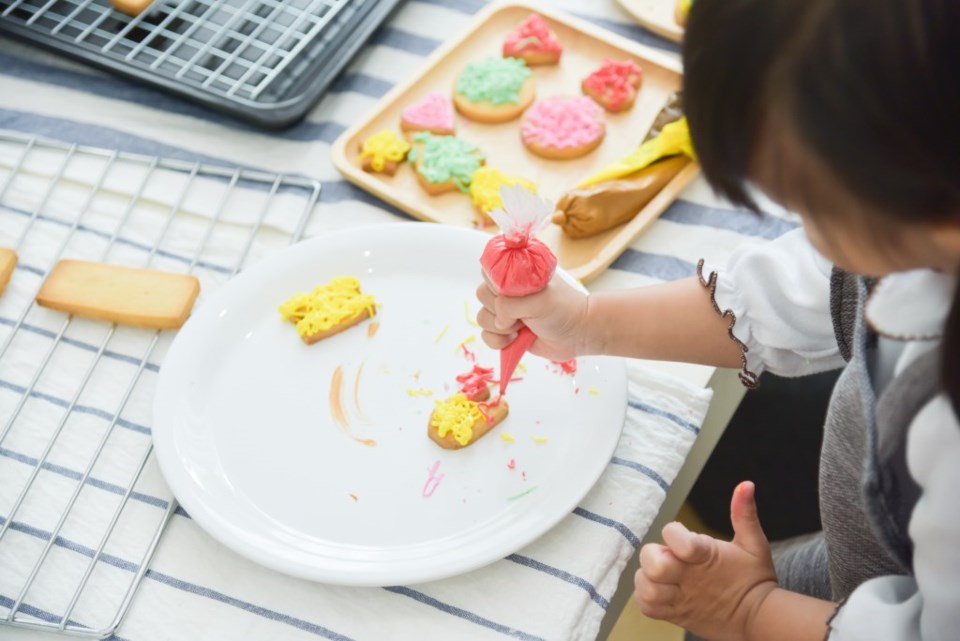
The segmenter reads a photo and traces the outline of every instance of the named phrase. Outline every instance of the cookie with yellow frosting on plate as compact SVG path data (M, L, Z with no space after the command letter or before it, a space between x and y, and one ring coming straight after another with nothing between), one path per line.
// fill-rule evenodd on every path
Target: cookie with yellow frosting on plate
M445 400L437 401L428 423L428 436L443 449L458 449L471 445L505 419L510 411L506 400L501 397L491 402L470 400L465 393L460 392Z
M376 311L376 301L372 295L362 293L359 280L351 276L339 276L307 293L297 293L279 306L279 312L284 320L295 324L298 333L305 343L312 344L343 331L375 315Z

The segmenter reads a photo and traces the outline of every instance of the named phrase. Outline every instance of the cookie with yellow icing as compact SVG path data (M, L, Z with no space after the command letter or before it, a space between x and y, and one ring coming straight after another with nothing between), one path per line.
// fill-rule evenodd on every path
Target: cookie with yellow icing
M453 100L457 110L468 119L485 123L498 123L510 121L519 117L535 98L535 88L531 71L524 60L517 58L506 58L490 57L477 62L469 63L461 73L456 82Z
M428 423L428 436L443 449L458 449L471 445L505 419L509 412L508 404L502 397L491 403L471 400L462 391L445 400L437 401Z
M536 194L536 185L526 179L516 176L508 176L496 168L484 166L476 170L473 174L469 189L469 194L475 209L477 225L482 227L492 225L494 221L490 218L489 213L494 210L503 206L500 194L500 186L518 184Z
M384 129L363 140L359 145L359 154L362 170L372 173L383 173L390 176L394 175L399 165L406 157L411 147L409 143L392 130Z
M312 344L325 338L341 332L371 317L376 314L376 302L372 295L362 293L359 280L351 276L339 276L307 293L297 293L279 306L279 312L284 320L295 324L298 333L305 343Z

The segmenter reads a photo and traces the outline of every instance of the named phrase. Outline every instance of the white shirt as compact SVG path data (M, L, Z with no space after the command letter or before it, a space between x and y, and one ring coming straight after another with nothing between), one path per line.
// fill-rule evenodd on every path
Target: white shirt
M914 577L884 576L867 581L852 593L831 623L831 641L883 641L890 640L955 641L960 638L960 424L945 394L939 394L917 414L907 433L907 465L922 492L910 520L909 532L914 545ZM731 309L737 316L734 334L747 345L747 367L756 373L766 370L794 377L844 366L837 346L829 308L830 263L816 252L799 229L768 244L743 248L734 254L726 268L718 270L716 301L721 310ZM956 279L924 269L888 275L875 286L864 309L868 324L887 341L875 363L874 385L884 385L924 352L939 348L943 325L955 292Z

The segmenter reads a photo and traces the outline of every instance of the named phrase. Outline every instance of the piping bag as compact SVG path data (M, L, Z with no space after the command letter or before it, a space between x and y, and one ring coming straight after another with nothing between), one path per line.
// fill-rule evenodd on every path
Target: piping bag
M535 234L546 224L555 209L551 202L536 195L521 185L501 185L500 194L504 206L490 212L490 216L499 227L502 232L490 239L483 252L480 261L486 279L499 295L512 296L527 296L543 290L549 282L557 267L557 258L545 243L535 238ZM522 356L538 337L525 325L519 329L516 339L500 351L500 379L499 392L501 396L505 394L509 382Z

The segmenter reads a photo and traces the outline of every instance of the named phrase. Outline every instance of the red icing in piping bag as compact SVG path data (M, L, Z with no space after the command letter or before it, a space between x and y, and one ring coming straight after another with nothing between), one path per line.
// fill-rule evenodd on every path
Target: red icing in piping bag
M492 238L487 244L481 257L481 264L488 281L500 295L513 296L526 296L540 291L546 287L556 268L557 258L545 244L534 237L554 210L552 203L539 197L520 185L501 186L500 193L504 208L494 210L490 215L500 227L502 233ZM521 358L538 337L527 327L523 325L514 341L501 350L500 367L500 395L505 394L509 382Z

